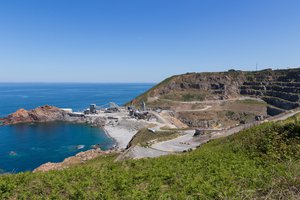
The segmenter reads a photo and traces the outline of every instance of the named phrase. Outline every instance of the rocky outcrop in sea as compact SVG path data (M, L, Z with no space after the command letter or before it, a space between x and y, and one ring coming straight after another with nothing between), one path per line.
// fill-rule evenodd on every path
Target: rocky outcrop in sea
M32 110L28 111L24 109L20 109L14 113L7 116L7 117L0 119L2 123L2 125L6 125L22 123L44 122L59 121L64 121L66 118L67 114L68 113L58 108L53 106L45 105Z
M83 115L79 116L75 116L61 109L54 106L45 105L32 110L19 109L19 110L12 114L11 114L4 118L0 118L0 126L3 125L9 125L22 123L51 122L63 122L82 123L91 124L89 125L97 126L101 127L105 125L106 119L101 117L87 116Z

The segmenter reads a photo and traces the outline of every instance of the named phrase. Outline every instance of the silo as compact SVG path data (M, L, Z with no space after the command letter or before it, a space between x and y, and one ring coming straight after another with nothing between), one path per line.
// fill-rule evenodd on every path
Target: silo
M96 104L90 104L90 113L95 114L96 112Z

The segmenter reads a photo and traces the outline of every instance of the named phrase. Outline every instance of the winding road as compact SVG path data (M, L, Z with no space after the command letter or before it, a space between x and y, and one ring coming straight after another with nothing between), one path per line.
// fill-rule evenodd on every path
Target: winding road
M276 122L277 121L284 120L296 114L300 113L300 108L288 111L277 116L271 117L264 121L259 121L251 123L238 126L224 130L212 132L212 133L195 137L193 137L194 133L194 130L183 131L181 136L174 139L160 142L156 143L151 146L147 148L142 147L138 146L134 147L128 152L128 156L132 158L158 157L164 155L172 154L189 150L189 149L193 149L211 140L232 135L241 131L242 130L250 128L256 126L265 122L270 121Z

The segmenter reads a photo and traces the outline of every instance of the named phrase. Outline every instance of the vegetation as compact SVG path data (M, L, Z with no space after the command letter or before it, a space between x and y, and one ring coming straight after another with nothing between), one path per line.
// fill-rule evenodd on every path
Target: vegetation
M147 102L147 98L149 97L150 93L154 91L156 89L168 84L170 82L175 78L177 77L176 75L174 76L170 76L172 77L167 78L158 84L157 84L145 92L138 96L132 101L125 103L125 106L131 106L133 103L134 105L140 107L139 102ZM136 104L137 103L139 104Z
M235 102L239 103L248 104L252 105L250 104L261 105L267 105L267 103L263 101L259 100L251 99L245 99L243 100L238 100Z
M95 159L87 163L61 171L54 171L46 173L23 173L12 175L4 175L0 177L0 199L93 199L299 199L300 193L300 123L299 116L295 116L285 121L277 123L267 123L241 132L229 137L212 141L191 152L151 159L130 160L114 162L116 155L111 155Z
M203 92L195 91L194 92L190 91L188 92L179 92L175 93L175 92L162 96L163 99L167 99L177 101L183 101L187 102L192 101L201 101L205 100L206 93L205 95Z
M129 146L134 146L138 144L139 144L142 146L148 146L148 144L149 142L154 140L159 141L163 141L172 139L178 137L179 132L175 130L171 130L157 131L154 133L150 132L148 129L144 128L145 129L141 129L132 139L129 144Z
M226 111L225 112L225 116L230 120L236 121L242 124L249 123L250 123L255 119L255 115L252 113L242 112Z

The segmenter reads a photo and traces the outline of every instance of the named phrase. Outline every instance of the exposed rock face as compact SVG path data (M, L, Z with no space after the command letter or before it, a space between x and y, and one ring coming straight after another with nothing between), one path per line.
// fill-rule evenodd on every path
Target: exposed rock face
M82 123L91 124L89 125L97 126L101 127L105 125L106 119L101 117L85 116L75 116L56 107L52 106L45 105L29 111L22 109L20 109L14 113L2 119L0 119L0 125L6 125L22 123L46 122L50 122L59 121L63 122Z
M270 106L268 106L267 109L267 113L272 116L274 116L282 113L286 111L284 110L276 107Z
M274 70L269 69L255 72L247 72L231 70L227 72L211 73L193 73L174 76L167 79L133 101L131 103L136 104L137 102L144 101L150 103L151 101L162 99L166 99L178 101L192 101L228 99L245 96L258 97L266 102L271 106L268 109L268 114L271 115L299 107L300 99L300 68L294 68L296 69Z
M57 163L53 163L49 162L42 165L34 170L33 172L45 172L53 170L60 170L68 168L71 166L82 163L100 156L109 154L114 152L116 152L112 150L110 151L102 151L102 150L98 148L99 149L94 149L79 153L74 156L66 158L63 162Z
M279 108L286 110L289 110L297 108L299 105L299 103L291 102L287 100L286 101L280 98L274 97L270 97L264 96L266 97L262 97L263 100L267 102L267 103L276 107Z
M181 121L190 127L195 127L208 128L217 127L219 125L220 121L221 120L215 119L199 119L199 117L191 116L195 113L188 113L190 114L183 115L179 114L178 116L180 121Z
M222 73L196 73L186 74L178 76L173 77L169 80L168 80L166 84L162 84L158 87L154 88L149 94L149 96L160 96L169 95L173 93L182 93L187 91L191 94L195 92L202 95L202 99L198 100L204 100L225 99L234 98L240 96L239 91L239 86L245 82L245 77L242 72L233 72L231 73L227 72Z
M64 121L68 115L67 114L66 112L56 107L52 106L45 105L37 108L33 110L29 110L29 111L22 109L20 109L14 113L0 120L1 121L3 125L14 124L22 123L43 122L60 121Z
M182 118L181 121L188 125L189 127L193 127L210 128L217 127L219 124L219 120L213 120L215 119L209 120L199 120L195 119L197 120L187 119L189 118L185 119Z
M240 93L243 95L255 96L259 97L269 104L268 109L268 114L272 116L282 113L286 110L290 110L299 107L300 99L300 69L276 70L265 70L258 72L248 73L246 74L247 80L240 87Z

